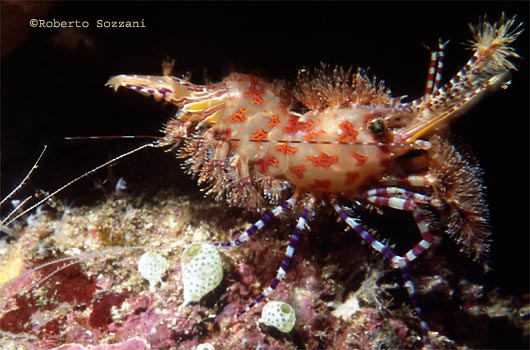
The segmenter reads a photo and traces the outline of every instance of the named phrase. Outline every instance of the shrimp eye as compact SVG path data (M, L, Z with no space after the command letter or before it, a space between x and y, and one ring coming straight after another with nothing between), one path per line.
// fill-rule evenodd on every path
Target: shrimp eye
M387 130L387 128L385 122L382 117L376 117L367 122L367 127L368 131L369 131L374 135L378 136L384 134Z

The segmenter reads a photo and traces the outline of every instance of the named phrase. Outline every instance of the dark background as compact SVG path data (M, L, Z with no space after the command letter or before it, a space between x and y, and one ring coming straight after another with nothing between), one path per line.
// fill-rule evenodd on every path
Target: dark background
M50 146L40 166L24 192L31 193L38 188L52 190L85 171L145 141L113 140L65 141L64 136L97 135L159 135L158 130L176 110L130 92L122 91L116 94L103 85L110 76L118 74L161 74L161 61L167 56L175 58L176 75L189 71L197 84L203 82L204 74L213 82L233 71L258 74L271 79L294 80L298 68L318 66L322 62L339 65L370 68L369 72L384 80L396 96L405 94L415 98L423 93L429 57L426 45L434 48L439 37L452 40L446 51L445 82L464 65L471 53L462 44L471 38L468 23L476 24L484 13L494 22L504 10L508 16L517 15L526 28L515 45L522 57L509 89L490 95L453 125L454 131L474 153L484 170L493 231L492 261L494 270L488 278L507 292L528 293L529 208L528 204L529 162L528 2L345 2L333 3L311 2L274 3L90 2L38 2L2 1L1 122L1 190L3 196L21 180L45 144ZM183 174L175 157L158 150L146 150L74 186L59 196L69 202L80 203L83 196L92 193L95 178L108 179L110 188L117 177L124 176L134 189L164 184L198 192L196 185ZM78 29L30 28L30 18L89 21L91 27ZM144 20L147 28L96 28L96 19L109 20Z

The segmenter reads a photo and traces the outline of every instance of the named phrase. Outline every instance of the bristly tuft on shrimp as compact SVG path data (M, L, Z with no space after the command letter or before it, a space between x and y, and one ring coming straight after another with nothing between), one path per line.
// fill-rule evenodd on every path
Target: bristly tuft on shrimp
M385 87L382 81L377 82L375 78L371 79L359 68L354 74L351 67L346 70L341 67L331 67L321 62L321 68L315 70L311 73L305 69L301 69L298 73L297 88L294 93L296 99L301 102L304 106L311 110L321 110L327 108L332 108L365 105L371 105L384 106L389 105L392 101L390 94L390 90Z
M445 232L454 239L460 246L462 251L470 255L473 259L482 263L485 271L488 270L487 263L490 241L489 211L484 196L484 187L482 183L482 170L455 147L439 136L435 136L430 139L432 146L429 152L429 166L433 180L434 197L440 198L449 208L447 213L442 211L442 215L448 215L443 218L444 222Z
M485 62L486 65L485 70L490 71L490 74L498 74L507 69L512 70L516 70L515 66L508 58L518 58L519 56L511 45L522 32L522 23L516 24L516 15L508 20L503 13L499 22L492 24L486 21L486 16L484 16L481 22L477 26L469 25L474 36L474 39L470 41L470 47L484 57L491 55L490 59Z

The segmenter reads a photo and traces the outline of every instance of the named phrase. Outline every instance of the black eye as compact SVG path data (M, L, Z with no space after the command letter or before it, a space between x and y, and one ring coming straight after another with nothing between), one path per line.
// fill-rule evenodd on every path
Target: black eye
M385 133L387 129L386 126L385 122L382 117L378 117L371 119L367 124L367 128L372 134L377 135L381 135Z

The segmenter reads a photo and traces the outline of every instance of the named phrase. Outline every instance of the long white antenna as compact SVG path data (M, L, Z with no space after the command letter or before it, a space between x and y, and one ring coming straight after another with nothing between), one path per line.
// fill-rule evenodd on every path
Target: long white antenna
M38 164L40 161L47 148L47 145L45 145L42 151L30 170L29 171L21 182L4 198L0 201L0 206L2 205L18 191L24 184L29 178L34 170L38 167Z
M57 194L68 187L82 179L111 164L119 160L135 153L143 149L151 147L160 147L155 143L148 143L120 155L100 165L81 175L70 181L47 196L38 202L22 212L4 224L9 225L10 224L22 216L31 211Z

